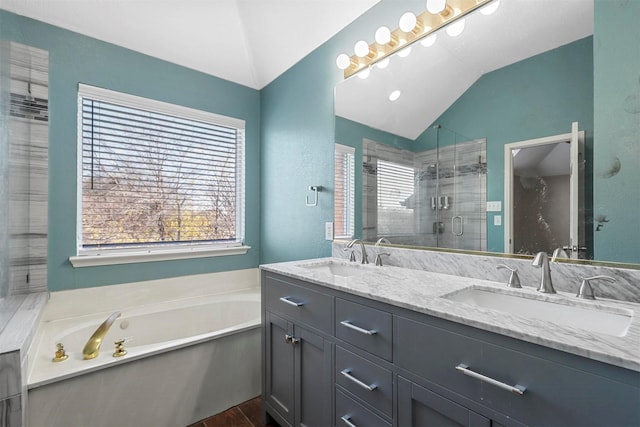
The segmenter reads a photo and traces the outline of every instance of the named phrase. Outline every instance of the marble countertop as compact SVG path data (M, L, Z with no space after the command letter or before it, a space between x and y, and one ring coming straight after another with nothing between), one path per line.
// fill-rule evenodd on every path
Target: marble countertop
M351 263L335 258L296 261L262 265L261 269L314 283L319 285L456 322L618 366L640 372L640 304L602 299L591 301L576 298L574 294L559 292L555 294L541 294L531 287L516 289L509 288L503 283L390 266L381 267ZM446 299L447 295L456 293L471 287L481 288L495 292L515 294L534 299L572 306L603 309L610 312L633 313L632 321L625 336L620 337L559 324L552 319L543 320L512 314L502 311L479 307ZM326 269L306 268L311 265L320 265L328 263L335 265L349 264L350 267L362 269L362 272L348 277L332 274Z

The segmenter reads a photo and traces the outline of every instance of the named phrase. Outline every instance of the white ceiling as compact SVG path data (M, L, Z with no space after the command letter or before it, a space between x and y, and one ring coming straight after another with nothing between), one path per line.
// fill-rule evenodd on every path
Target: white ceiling
M450 37L443 31L439 31L435 44L430 47L424 47L418 43L414 44L410 55L404 58L393 56L389 66L382 70L374 66L369 77L365 80L355 76L337 85L335 111L337 115L379 129L414 140L459 98L470 87L484 74L532 56L558 47L593 34L593 0L501 0L500 6L494 14L487 16L477 12L467 18L464 32L458 37ZM397 89L402 91L401 97L393 103L388 100L388 94Z
M380 0L0 0L0 8L31 18L42 21L234 82L257 89L261 89L326 41Z

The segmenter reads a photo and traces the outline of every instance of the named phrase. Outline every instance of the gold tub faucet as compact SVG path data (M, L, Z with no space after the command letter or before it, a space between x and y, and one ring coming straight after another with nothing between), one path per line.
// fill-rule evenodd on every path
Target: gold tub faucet
M83 359L87 360L92 359L98 356L100 347L103 340L106 334L112 325L115 321L122 314L118 311L116 311L107 318L96 330L89 339L85 345L82 352L83 354Z

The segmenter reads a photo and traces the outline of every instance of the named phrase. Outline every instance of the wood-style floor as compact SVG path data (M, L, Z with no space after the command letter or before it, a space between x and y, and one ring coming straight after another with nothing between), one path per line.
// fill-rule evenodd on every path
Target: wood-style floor
M257 397L211 417L198 422L189 427L278 427L276 423L264 424L261 408L261 397Z

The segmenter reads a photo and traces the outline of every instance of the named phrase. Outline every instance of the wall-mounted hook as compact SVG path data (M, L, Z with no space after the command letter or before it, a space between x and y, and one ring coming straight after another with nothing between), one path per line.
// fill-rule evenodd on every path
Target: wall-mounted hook
M306 206L317 206L318 202L318 192L321 192L323 188L321 187L323 186L310 186L308 187L309 191L314 191L313 201L311 202L310 203L308 195L306 198Z

